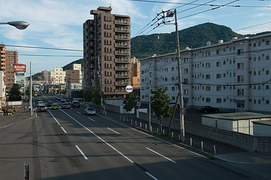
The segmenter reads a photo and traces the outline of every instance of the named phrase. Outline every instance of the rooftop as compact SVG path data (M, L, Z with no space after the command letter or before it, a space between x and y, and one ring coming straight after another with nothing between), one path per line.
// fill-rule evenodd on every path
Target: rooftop
M203 117L213 118L218 119L228 120L235 121L239 120L256 119L270 119L271 121L271 114L265 114L249 112L237 112L233 113L227 113L211 114L203 115Z

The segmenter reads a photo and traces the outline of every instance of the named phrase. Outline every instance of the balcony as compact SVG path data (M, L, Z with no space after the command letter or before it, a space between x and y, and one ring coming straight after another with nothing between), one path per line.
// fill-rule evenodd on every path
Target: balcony
M115 63L126 63L124 64L129 63L128 59L125 59L117 58L116 60L115 58Z
M129 78L128 74L115 74L115 78Z
M129 33L129 29L127 28L115 28L115 32L125 33Z
M119 43L115 43L115 47L118 48L129 48L131 47L127 44Z
M129 25L129 21L127 20L115 20L115 24L124 25Z
M115 82L115 86L127 86L128 84L128 82Z
M115 51L115 55L124 56L122 55L126 56L129 56L130 55L129 51Z
M115 35L115 40L129 40L129 36L127 35L128 36L123 36L117 35L116 37Z
M128 71L130 69L127 67L123 67L115 66L115 70L118 71Z

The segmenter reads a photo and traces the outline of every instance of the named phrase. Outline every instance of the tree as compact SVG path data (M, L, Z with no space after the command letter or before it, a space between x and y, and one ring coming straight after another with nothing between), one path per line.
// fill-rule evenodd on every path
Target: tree
M84 97L87 102L92 102L96 104L97 105L101 105L101 98L102 96L99 90L100 89L92 88L91 89L85 90L83 94L84 94Z
M9 92L9 101L20 101L21 99L20 85L16 84L13 84L13 85L10 91Z
M172 112L172 108L169 106L170 102L170 98L169 97L166 93L165 94L166 90L162 88L160 88L156 90L151 92L154 96L151 98L151 102L152 108L159 121L160 126L160 130L162 133L162 128L163 128L162 124L162 120L166 118L171 116Z
M132 92L128 94L127 94L124 101L123 102L124 105L123 108L130 113L131 110L136 107L137 103L137 99L136 95Z

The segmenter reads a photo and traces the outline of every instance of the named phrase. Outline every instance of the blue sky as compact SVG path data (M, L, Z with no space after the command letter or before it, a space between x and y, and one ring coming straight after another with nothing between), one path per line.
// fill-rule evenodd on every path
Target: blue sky
M191 17L179 19L179 29L183 29L203 23L210 22L230 27L235 31L242 34L256 33L271 30L271 0L241 0L237 1L231 0L157 0L154 1L171 2L167 4L163 3L151 3L128 0L7 0L0 0L0 22L22 20L29 22L30 26L24 30L17 30L16 28L6 25L0 25L0 43L11 45L19 45L34 46L54 48L65 48L77 50L82 50L82 44L83 40L82 36L83 32L82 27L84 22L92 17L89 13L91 9L95 9L100 6L111 6L113 10L112 13L129 15L131 18L131 32L133 37L162 10L167 10L179 6L183 6L177 9L179 18L191 15ZM7 50L17 50L19 54L19 63L27 64L27 75L29 75L29 62L32 61L32 73L36 73L45 70L50 70L56 67L61 67L83 56L83 51L73 51L75 52L36 49L31 49L7 46ZM213 5L221 5L234 2L228 5L240 5L240 7L221 7L215 10L209 11L195 15L193 14L207 10L216 7L208 5L197 7L197 4L203 4L208 2ZM149 29L143 33L164 33L174 31L174 26L168 25L149 32ZM175 3L190 3L194 1L193 5L188 5L184 6ZM68 57L56 57L61 55L70 56ZM241 29L250 26L254 26L251 28ZM28 56L30 55L40 55L42 56ZM255 26L253 25L264 24L264 25ZM50 55L50 57L46 56L42 55Z

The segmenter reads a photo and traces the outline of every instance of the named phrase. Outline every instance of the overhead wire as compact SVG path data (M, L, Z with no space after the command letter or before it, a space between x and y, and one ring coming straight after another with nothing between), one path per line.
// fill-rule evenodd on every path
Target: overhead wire
M50 50L65 51L76 51L80 52L84 50L75 49L63 48L56 48L46 47L34 46L22 45L18 45L4 44L0 44L2 45L10 47L18 47L23 48L38 49L43 49Z
M173 2L163 1L147 0L131 0L130 1L140 2L149 3L153 3L168 4L172 4L189 5L202 5L199 3L189 3ZM271 8L271 5L264 6L262 5L232 5L228 4L230 5L225 5L226 7L241 8ZM205 4L205 6L220 6L222 5L216 4Z

